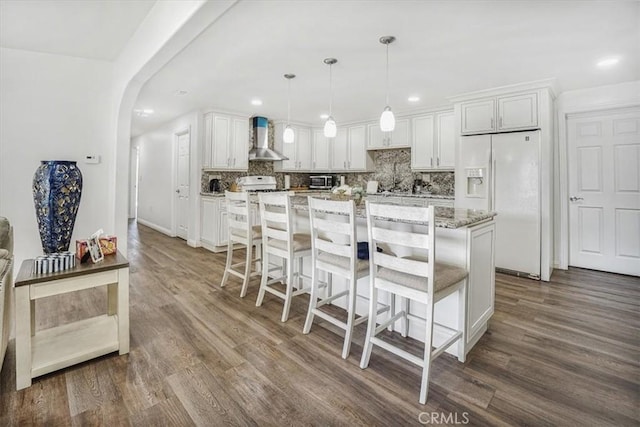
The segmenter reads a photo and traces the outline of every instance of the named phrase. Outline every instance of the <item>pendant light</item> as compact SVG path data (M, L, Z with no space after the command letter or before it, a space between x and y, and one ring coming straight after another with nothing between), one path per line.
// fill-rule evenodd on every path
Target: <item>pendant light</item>
M287 124L284 130L283 135L283 143L293 143L295 138L294 130L290 126L290 91L291 79L296 78L295 74L285 74L284 76L288 81L288 99Z
M334 138L337 133L337 128L336 123L332 116L332 65L336 64L338 59L332 58L327 58L323 60L325 64L329 65L330 75L330 89L329 110L329 116L326 121L324 127L324 136L328 138Z
M384 36L379 39L380 43L386 45L386 105L382 114L380 118L380 127L383 132L393 131L395 127L395 118L390 106L389 105L389 56L388 54L389 44L395 41L395 36Z

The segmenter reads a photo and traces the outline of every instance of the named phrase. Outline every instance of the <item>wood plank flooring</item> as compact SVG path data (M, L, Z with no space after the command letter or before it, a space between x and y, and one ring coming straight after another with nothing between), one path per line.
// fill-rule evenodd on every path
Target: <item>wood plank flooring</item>
M224 289L219 288L225 255L188 247L182 240L169 238L144 226L130 225L131 296L131 352L124 356L113 354L35 379L31 388L15 392L15 344L10 345L0 377L0 425L206 425L278 426L287 425L417 425L434 421L465 422L471 425L640 425L640 278L575 269L555 272L549 284L498 274L496 286L496 310L487 332L462 364L446 354L435 361L427 406L418 404L420 369L375 347L368 370L358 368L366 325L359 325L349 359L340 359L343 334L328 323L315 323L309 336L301 334L309 298L303 296L295 298L288 323L279 322L283 303L268 294L261 309L255 307L258 283L255 279L246 298L239 299L240 283L233 277ZM106 302L106 290L91 290L37 301L37 328L48 327L103 312ZM420 353L422 345L409 339L406 346ZM244 251L235 252L240 262ZM394 334L390 339L404 341Z

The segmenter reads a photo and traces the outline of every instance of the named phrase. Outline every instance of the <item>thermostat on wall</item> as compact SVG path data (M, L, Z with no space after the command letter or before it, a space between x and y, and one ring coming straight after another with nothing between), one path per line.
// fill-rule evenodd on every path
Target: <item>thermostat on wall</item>
M100 162L100 156L98 155L86 155L84 161L87 164L99 164Z

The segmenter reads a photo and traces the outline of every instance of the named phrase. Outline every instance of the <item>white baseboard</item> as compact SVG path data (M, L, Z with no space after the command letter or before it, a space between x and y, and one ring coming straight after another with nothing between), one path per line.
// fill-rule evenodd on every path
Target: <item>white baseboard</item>
M171 237L176 237L172 232L172 230L166 228L138 217L137 219L137 223L146 226L155 230Z
M193 239L187 239L187 245L191 247L196 248L200 246L198 243L198 241Z

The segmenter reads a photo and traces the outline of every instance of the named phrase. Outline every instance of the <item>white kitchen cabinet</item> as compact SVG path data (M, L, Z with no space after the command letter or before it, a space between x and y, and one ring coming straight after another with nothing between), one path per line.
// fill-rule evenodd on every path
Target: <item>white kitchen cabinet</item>
M444 169L453 170L455 167L455 116L453 111L448 112L437 113L435 117L436 127L436 142L435 147L436 169Z
M411 166L412 170L431 170L434 166L434 123L434 114L430 114L414 117L412 121L413 132L412 133L411 162Z
M412 118L412 130L411 163L412 170L420 171L437 170L453 170L455 167L455 118L453 111L442 112L417 116Z
M323 171L329 171L331 168L331 143L330 139L325 137L322 129L313 129L312 152L312 157L311 170L320 172ZM342 133L344 133L344 130L338 130L338 137Z
M203 245L215 246L217 240L216 236L217 230L216 216L219 209L218 207L219 201L217 198L207 197L202 197L201 202L201 215L200 213L201 224L200 229L201 233L200 240Z
M276 151L280 152L289 159L286 160L274 162L274 171L281 172L299 172L311 170L312 154L311 133L311 129L306 127L291 125L295 136L293 143L284 143L282 137L285 126L285 123L276 123L274 127L275 137L275 147Z
M247 118L236 117L215 113L207 113L204 118L205 128L203 148L203 157L202 161L203 167L219 170L248 170L249 123Z
M466 135L533 129L538 128L538 109L536 92L498 97L461 103L461 134Z
M332 142L332 171L347 171L354 172L371 170L373 167L373 161L371 155L367 152L366 141L366 137L367 129L366 125L355 125L344 129L340 129L336 137Z
M347 170L347 163L349 155L348 138L348 130L345 128L338 129L336 137L331 141L332 160L331 165L331 169L334 171L343 171Z
M536 128L538 123L537 118L537 94L529 94L510 96L498 97L498 131L507 131Z
M224 197L211 197L203 196L201 199L201 228L200 243L204 248L216 252L225 251L228 240L228 232L226 203Z
M409 131L410 125L408 117L401 119L397 119L394 130L390 132L382 132L378 122L368 124L368 140L367 149L372 150L381 149L404 148L410 147L410 133Z

